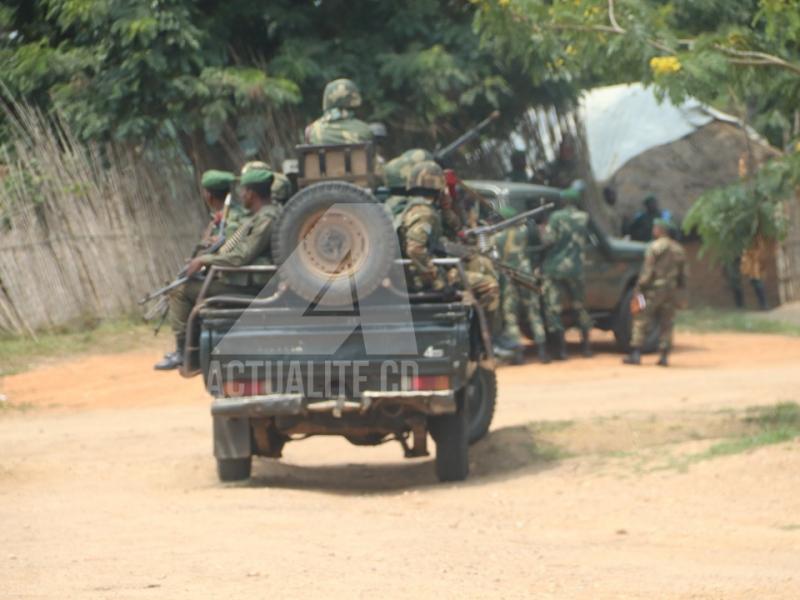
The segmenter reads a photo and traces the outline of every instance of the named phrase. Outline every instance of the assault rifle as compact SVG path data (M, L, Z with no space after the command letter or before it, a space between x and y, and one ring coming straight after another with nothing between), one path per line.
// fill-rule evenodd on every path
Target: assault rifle
M496 223L479 226L464 230L459 233L459 236L466 239L477 239L479 247L484 249L489 247L488 236L497 233L514 226L536 215L549 210L555 207L555 203L548 203L535 208L521 213L515 216Z
M193 278L186 275L188 267L188 264L182 268L173 281L166 285L151 292L139 300L138 304L142 305L153 300L161 297ZM219 234L215 242L203 251L204 254L212 254L217 252L225 243L225 231L231 207L232 197L230 193L226 196L222 216L219 225ZM195 254L198 253L196 249Z
M459 233L459 237L466 240L477 240L477 246L473 244L464 244L447 240L442 241L445 254L461 258L467 258L476 254L482 255L489 259L496 268L503 273L514 283L537 293L541 293L541 286L537 278L530 273L521 270L499 259L496 250L490 241L490 235L501 232L522 222L536 215L554 208L554 203L549 203L496 223L470 228Z

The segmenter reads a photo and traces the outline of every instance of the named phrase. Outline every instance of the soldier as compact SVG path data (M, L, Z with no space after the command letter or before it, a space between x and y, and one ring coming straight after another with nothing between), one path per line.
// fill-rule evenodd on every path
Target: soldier
M514 351L514 363L521 363L522 340L519 325L520 306L521 312L527 319L534 337L539 358L542 363L549 363L550 359L546 347L546 334L541 315L540 295L536 291L516 285L501 271L500 284L500 296L502 305L503 325L503 333L498 342L499 347ZM527 252L529 233L527 224L521 224L498 233L495 242L502 262L528 275L533 275ZM514 208L506 206L499 209L500 215L507 219L516 216L517 212Z
M323 96L323 115L307 127L305 133L306 142L312 144L352 144L372 141L373 135L368 124L356 118L353 111L361 106L362 100L359 90L355 83L348 79L337 79L327 84Z
M685 252L678 242L672 239L669 234L671 223L663 219L655 219L652 233L654 240L647 247L643 268L639 276L634 294L643 294L646 307L635 315L630 355L624 359L624 364L641 365L641 350L647 331L658 323L660 327L659 343L660 355L658 365L666 367L671 346L675 312L679 303L679 291L685 290L687 280Z
M202 254L192 259L187 268L187 276L191 277L205 267L216 265L237 267L254 264L272 264L270 248L271 226L280 214L280 207L271 202L271 186L274 176L269 170L253 169L241 176L241 183L244 188L243 203L250 216L242 222L240 226L216 254ZM183 351L186 341L185 332L188 319L204 282L197 279L192 279L174 290L169 299L170 309L170 323L176 338L176 350L154 366L159 370L171 370L179 367L183 361ZM239 273L232 273L210 283L207 295L238 294L249 291L247 275ZM254 285L266 285L268 277L254 277Z
M274 171L268 163L261 161L249 161L242 166L241 171L241 175L252 169L260 169L272 172L274 177L271 189L271 197L272 201L282 205L288 201L292 194L292 185L288 177L282 173Z
M400 215L405 208L409 198L406 191L407 182L411 171L417 164L426 161L432 161L433 155L425 149L410 149L384 164L383 173L384 184L390 189L390 196L385 200L384 204L393 217Z
M555 338L557 346L557 358L563 361L567 358L564 327L561 318L564 293L571 297L573 309L578 313L578 321L582 336L582 354L586 357L592 356L590 341L590 333L593 323L585 307L584 254L588 241L589 231L589 215L575 205L581 201L583 188L575 183L561 194L566 203L564 207L552 213L548 223L543 229L542 240L547 249L542 267L543 277L543 294L546 328Z
M457 269L444 270L433 263L433 252L444 232L442 216L442 205L449 206L443 170L433 161L425 161L415 166L409 175L407 186L410 197L406 207L399 220L398 230L403 254L412 262L407 271L409 288L413 291L444 290L449 286L455 287L461 283ZM486 257L474 256L465 265L467 284L487 313L491 324L499 308L499 287L496 276L490 262L481 259Z
M211 219L195 252L196 254L213 245L220 236L224 234L226 238L236 230L245 216L245 212L238 203L231 202L225 225L225 231L220 231L225 201L226 197L230 192L236 178L234 174L226 171L214 170L208 170L201 176L201 185L203 189L203 199L210 213Z

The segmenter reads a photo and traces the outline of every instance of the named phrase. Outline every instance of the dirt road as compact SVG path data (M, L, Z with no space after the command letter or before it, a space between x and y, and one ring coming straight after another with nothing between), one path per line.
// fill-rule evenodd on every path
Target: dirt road
M150 371L157 351L85 358L6 378L0 386L12 407L0 410L0 598L260 598L264 597L561 598L800 598L800 444L797 440L675 468L655 468L656 461L703 450L732 409L800 400L800 338L732 335L683 335L673 369L623 367L611 352L544 367L535 364L501 370L498 412L490 437L472 449L472 479L461 485L437 485L430 459L402 460L399 447L357 448L337 439L313 439L287 446L283 462L257 461L250 485L218 485L212 460L208 400L199 381Z

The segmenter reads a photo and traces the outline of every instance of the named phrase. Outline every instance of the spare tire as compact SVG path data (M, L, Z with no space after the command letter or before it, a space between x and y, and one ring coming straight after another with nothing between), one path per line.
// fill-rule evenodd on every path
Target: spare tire
M283 280L289 288L304 299L322 305L351 305L357 299L354 294L362 298L374 291L387 276L398 249L392 222L383 208L368 191L346 182L325 182L312 185L298 192L285 206L272 237L272 252Z

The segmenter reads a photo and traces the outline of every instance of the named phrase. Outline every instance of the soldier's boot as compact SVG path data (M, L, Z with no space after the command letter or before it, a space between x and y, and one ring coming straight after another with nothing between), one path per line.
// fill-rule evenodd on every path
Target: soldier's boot
M657 363L658 366L667 367L668 363L669 349L662 349L660 355L660 357Z
M593 352L591 347L590 336L590 330L582 330L581 335L581 352L583 357L589 358L593 356Z
M538 358L541 364L548 364L552 361L547 350L546 343L537 343Z
M641 365L641 350L638 348L632 348L630 354L623 359L623 364L636 365Z
M159 362L154 365L154 370L173 370L178 368L183 364L184 356L185 335L176 335L176 349L174 352L168 353Z
M565 332L561 331L556 334L556 351L555 358L558 360L568 360L568 355L566 345L565 336Z

